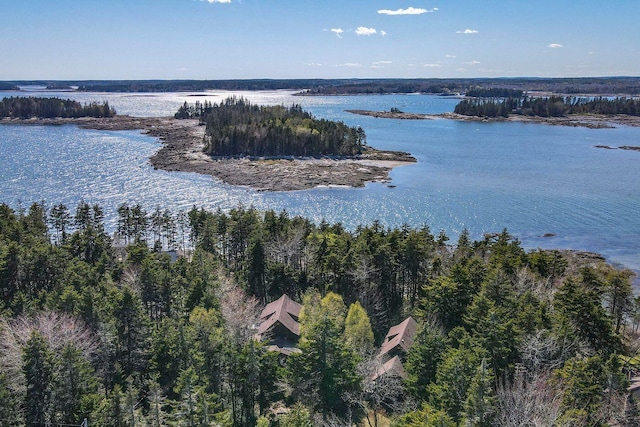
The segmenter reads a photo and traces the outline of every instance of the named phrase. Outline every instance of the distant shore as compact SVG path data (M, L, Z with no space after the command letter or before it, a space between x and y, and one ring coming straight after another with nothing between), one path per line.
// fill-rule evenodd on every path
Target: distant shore
M286 191L303 190L318 187L362 187L369 182L389 182L389 172L395 167L415 163L416 159L407 153L372 149L357 158L248 158L212 158L203 152L203 140L205 127L199 125L198 120L184 119L180 120L169 117L136 117L120 115L110 118L5 119L0 119L0 124L39 125L73 125L87 129L116 131L117 130L139 130L160 140L163 145L149 160L154 168L170 171L193 172L213 176L230 185L248 186L261 191Z
M548 117L517 115L512 115L506 118L489 118L485 117L469 116L453 113L431 114L425 114L383 111L357 110L345 110L350 113L381 118L416 120L423 120L446 119L464 121L491 122L513 122L534 123L578 127L584 127L596 129L607 128L613 128L620 125L638 127L640 127L640 117L636 116L622 115L615 115L611 116L603 115L574 115L563 117Z

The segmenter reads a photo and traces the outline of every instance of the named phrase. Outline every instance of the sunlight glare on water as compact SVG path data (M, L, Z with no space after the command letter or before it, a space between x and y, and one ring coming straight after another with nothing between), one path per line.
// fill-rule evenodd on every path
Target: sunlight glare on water
M466 227L475 239L487 232L499 232L505 227L528 248L568 248L598 252L615 261L640 271L640 152L597 149L594 145L640 145L640 128L591 129L516 123L486 123L439 120L403 120L381 119L345 113L347 109L389 110L392 106L408 112L433 113L452 111L458 99L423 95L300 97L289 91L250 92L213 91L202 93L122 94L90 93L45 93L86 102L108 100L118 113L139 116L171 116L183 102L219 102L230 96L244 97L256 104L299 104L318 117L343 121L351 126L363 126L369 144L377 148L407 151L416 157L419 163L394 169L391 174L393 187L375 182L359 189L321 188L305 191L266 193L224 184L208 176L153 170L147 160L160 146L157 140L133 131L111 132L79 129L73 126L0 126L0 200L14 206L43 200L50 205L60 203L73 207L81 200L104 206L110 228L115 224L116 208L123 203L140 203L147 209L187 210L194 206L227 210L240 204L261 209L287 210L291 215L302 215L318 221L340 222L351 228L377 220L387 226L429 226L434 234L443 230L454 239ZM4 93L7 97L24 93ZM547 232L556 236L542 238Z

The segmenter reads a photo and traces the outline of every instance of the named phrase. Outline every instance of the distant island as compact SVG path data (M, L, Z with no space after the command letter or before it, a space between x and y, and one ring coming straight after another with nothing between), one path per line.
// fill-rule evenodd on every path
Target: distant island
M0 90L18 90L22 87L35 85L58 90L70 90L93 92L169 92L219 90L294 90L305 96L380 94L407 94L414 93L444 95L462 95L475 96L473 91L486 91L505 90L553 94L576 95L581 94L615 96L620 95L640 95L640 77L583 77L581 78L449 78L403 79L240 79L218 80L66 80L20 80L0 82ZM513 96L501 94L484 96Z
M524 95L497 98L493 97L468 97L459 102L454 109L454 113L470 116L493 118L515 115L546 117L563 117L571 115L590 115L594 114L611 116L617 115L640 116L640 99L628 97L568 97L559 96L533 97Z
M345 110L350 113L382 118L424 120L429 119L443 119L486 121L509 121L530 122L577 127L600 128L611 128L617 125L640 126L640 100L632 97L595 97L529 96L513 89L495 89L473 91L477 96L467 96L456 105L453 113L431 114L405 113L394 107L387 111Z
M343 123L317 119L297 106L287 108L283 106L264 107L252 105L245 100L230 98L217 105L208 103L182 106L174 117L146 118L118 115L106 103L80 106L74 101L55 98L5 98L0 104L0 124L17 124L48 125L74 124L82 128L104 130L140 130L161 140L163 147L149 159L153 167L169 171L194 172L213 176L228 184L247 186L264 191L287 191L308 189L320 186L337 186L362 187L368 182L387 182L390 170L394 167L417 162L408 152L380 151L366 145L366 136L362 128L350 128ZM91 115L92 110L101 107L102 115Z
M52 97L12 97L0 99L0 118L7 118L27 119L34 118L78 118L82 117L107 118L115 116L116 112L106 101L101 104L95 102L84 105L77 101Z

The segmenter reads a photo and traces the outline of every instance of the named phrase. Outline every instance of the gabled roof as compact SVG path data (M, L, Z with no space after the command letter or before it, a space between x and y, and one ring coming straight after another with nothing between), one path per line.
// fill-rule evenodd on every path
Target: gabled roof
M292 333L298 336L300 335L300 325L297 320L299 316L302 305L297 303L289 298L287 295L282 295L279 299L268 304L263 310L260 317L261 324L258 329L258 334L262 334L271 328L277 323L281 324Z
M379 367L371 378L374 382L378 378L386 374L390 373L401 377L406 379L406 373L398 356L393 357Z
M387 354L397 347L406 354L414 341L417 331L417 322L411 317L409 317L401 323L390 328L381 347L380 355Z

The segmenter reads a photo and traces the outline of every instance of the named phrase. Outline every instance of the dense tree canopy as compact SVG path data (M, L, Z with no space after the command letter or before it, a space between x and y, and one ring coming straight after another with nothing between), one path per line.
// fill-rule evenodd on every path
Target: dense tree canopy
M35 117L40 118L57 118L102 117L111 117L116 114L115 110L109 106L108 101L101 104L94 102L83 105L77 101L52 97L12 97L8 98L3 98L0 102L0 117L19 118L23 119Z
M315 118L298 105L294 105L288 108L283 106L263 106L253 105L241 98L229 98L219 104L204 103L191 107L185 103L176 114L176 118L199 117L201 122L206 125L205 152L213 156L253 156L258 157L307 156L354 156L362 153L366 147L365 133L362 128L348 127L344 123Z
M634 400L626 393L637 337L630 323L639 317L639 305L633 301L628 273L557 251L525 251L507 231L473 241L465 230L453 246L444 233L434 236L428 228L387 228L378 223L347 230L340 224L314 223L304 218L240 207L222 213L194 208L188 212L146 211L141 205L121 205L114 238L105 231L102 208L82 202L75 208L37 203L26 209L0 206L0 424L17 426L43 422L78 425L86 417L95 426L171 425L190 426L344 425L361 421L373 425L387 415L397 425L506 425L508 419L527 426L544 419L543 425L630 425L638 419ZM303 304L299 351L284 359L253 338L261 307L285 293ZM419 324L414 344L403 358L404 376L372 379L381 366L377 350L389 328L411 315ZM182 256L172 259L166 249L176 249Z
M454 109L454 113L472 116L489 117L507 117L511 114L546 117L561 117L573 114L600 114L609 115L620 114L636 116L640 114L640 100L635 98L620 97L612 98L601 97L589 98L555 96L547 97L530 97L525 95L524 97L516 97L510 96L503 98L485 98L467 98L461 101Z

